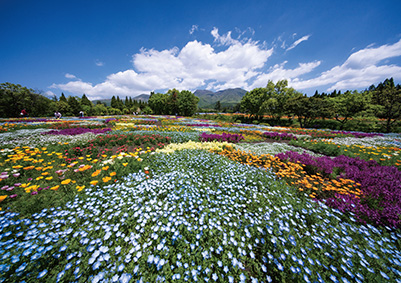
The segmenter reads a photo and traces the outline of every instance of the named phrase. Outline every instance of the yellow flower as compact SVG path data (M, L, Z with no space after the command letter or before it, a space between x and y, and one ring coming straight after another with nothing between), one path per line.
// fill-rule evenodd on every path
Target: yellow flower
M61 184L64 185L69 184L71 181L71 179L66 179L62 181Z
M43 176L40 176L35 179L36 180L40 180L44 178Z
M85 185L81 185L83 186L76 186L77 191L82 191L85 187Z
M109 168L109 166L106 166L102 168L102 170L107 171Z
M58 190L60 186L58 185L55 186L50 188L52 190L57 191Z
M45 180L52 180L53 178L51 175L50 177L46 177Z
M90 184L94 186L97 185L98 181L99 180L93 180L95 181L91 181Z
M112 172L111 171L110 176L115 176L116 174L116 172Z
M8 197L6 196L8 195L1 195L0 198L0 202L1 202Z
M122 163L122 164L125 168L128 164L129 163Z

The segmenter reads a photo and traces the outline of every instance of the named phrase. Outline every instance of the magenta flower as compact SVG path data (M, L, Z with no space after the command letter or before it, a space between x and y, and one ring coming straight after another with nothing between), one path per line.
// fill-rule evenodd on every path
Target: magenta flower
M7 185L3 186L1 189L1 190L5 190L10 187Z
M17 178L18 177L20 176L20 173L14 173L13 176Z
M9 197L11 198L15 198L19 195L15 194L12 194L14 195L10 195Z
M8 188L7 187L6 191L12 191L14 188L14 186L12 186Z
M36 191L34 191L30 194L33 195L37 195L39 193Z
M21 186L21 183L16 183L15 182L14 187L18 187Z

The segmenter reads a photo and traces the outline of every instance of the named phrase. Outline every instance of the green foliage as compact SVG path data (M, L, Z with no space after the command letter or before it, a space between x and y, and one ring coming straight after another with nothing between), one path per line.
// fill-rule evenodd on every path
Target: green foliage
M0 117L20 117L21 110L24 109L27 111L29 116L39 116L49 114L50 105L53 101L48 98L36 93L31 89L29 89L18 84L12 84L7 82L0 84Z
M401 117L401 86L398 84L396 87L392 77L391 79L387 79L376 87L373 86L372 91L372 100L373 104L376 104L376 115L377 117L386 119L385 130L386 132L390 132L392 127L396 120Z
M193 93L187 90L179 91L175 89L171 89L166 94L156 93L152 92L148 102L149 107L150 107L154 114L161 114L165 115L168 114L172 115L191 116L196 112L197 108L197 104L199 100Z
M339 94L334 97L330 97L327 99L333 108L331 112L336 120L340 123L340 129L343 129L345 125L349 120L352 117L356 116L367 108L367 104L366 95L356 91L350 92L352 91L348 91L343 94Z

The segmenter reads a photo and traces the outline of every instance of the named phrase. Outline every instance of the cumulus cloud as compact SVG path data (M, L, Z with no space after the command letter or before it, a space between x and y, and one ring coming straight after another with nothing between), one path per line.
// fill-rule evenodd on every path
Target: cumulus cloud
M342 65L336 66L328 70L323 72L317 77L307 80L299 80L292 82L292 86L298 89L304 89L323 86L328 86L328 91L337 90L364 88L390 77L397 79L401 79L401 67L396 65L379 65L383 60L395 57L401 56L401 39L398 42L391 45L383 45L375 48L370 46L364 49L352 53Z
M260 74L268 59L272 54L274 50L265 48L257 42L250 41L242 42L232 39L230 31L224 35L219 35L218 30L213 28L212 34L219 46L225 45L222 51L216 51L212 45L195 40L188 42L181 50L177 47L164 50L147 49L143 48L136 54L132 56L133 69L126 70L109 75L103 83L93 85L89 82L73 81L63 84L53 84L50 88L56 88L76 94L84 93L92 99L99 97L109 97L113 95L128 96L134 96L156 90L165 90L173 88L194 90L201 87L217 90L229 87L237 87L248 88L250 80Z
M177 47L161 50L141 48L138 53L132 55L132 68L108 75L104 81L98 84L83 81L70 73L64 76L72 80L67 83L50 85L50 89L56 89L76 95L80 95L84 93L91 99L109 98L114 95L134 97L143 93L154 91L162 92L173 88L191 90L202 88L216 91L228 88L235 88L239 87L248 90L265 86L269 80L276 81L284 79L288 80L290 86L298 90L312 89L339 90L364 88L390 77L401 80L401 67L387 62L391 58L401 56L401 40L396 43L376 47L370 46L352 53L345 62L324 71L318 71L322 66L322 60L318 58L310 62L291 62L295 67L288 68L289 62L285 61L279 64L269 65L269 58L282 49L273 42L274 48L266 48L267 44L243 38L241 33L234 39L231 32L220 35L218 28L213 28L210 34L213 38L211 43L205 43L197 40L189 41L181 48ZM307 35L295 41L291 46L296 46L310 37Z
M306 41L309 39L310 35L305 35L307 36L304 36L294 42L291 46L286 49L288 51L295 48L295 47L301 43L301 42ZM295 33L294 36L296 35Z

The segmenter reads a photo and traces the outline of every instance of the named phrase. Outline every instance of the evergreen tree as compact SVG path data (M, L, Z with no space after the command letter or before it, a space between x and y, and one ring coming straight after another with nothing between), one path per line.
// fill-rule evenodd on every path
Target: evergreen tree
M62 93L59 99L59 101L61 101L67 103L68 103L67 100L67 99L64 94L65 93Z

